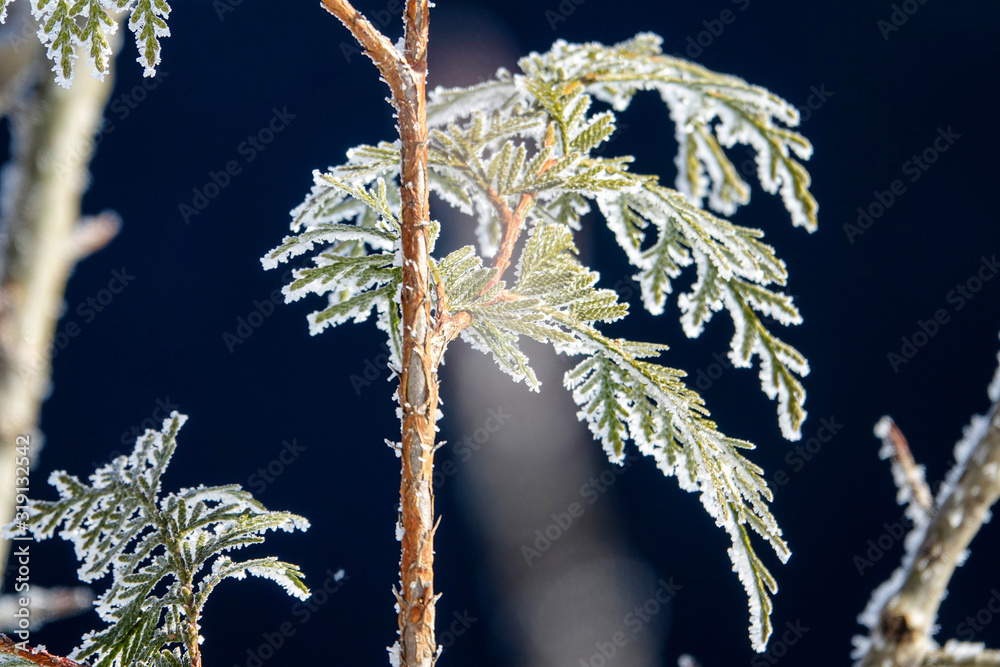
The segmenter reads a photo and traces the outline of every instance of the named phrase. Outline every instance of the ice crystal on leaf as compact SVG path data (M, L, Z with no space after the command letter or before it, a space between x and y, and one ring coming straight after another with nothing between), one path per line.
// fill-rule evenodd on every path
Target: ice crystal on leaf
M249 575L270 579L280 584L289 594L304 599L309 595L298 566L267 557L234 562L225 552L262 542L268 530L307 530L309 521L293 513L269 511L238 485L188 488L161 497L161 477L175 450L177 433L188 418L173 411L159 432L150 430L137 440L133 454L116 458L91 475L89 485L62 470L52 473L48 481L60 492L58 501L30 500L27 512L3 528L6 539L25 531L41 541L55 534L73 543L80 565L77 576L87 583L113 573L111 585L96 601L97 612L108 627L86 635L72 657L79 660L91 658L95 667L187 667L192 663L187 648L199 644L199 622L208 596L224 578L242 579Z
M771 599L777 584L750 544L751 530L766 540L783 562L790 554L766 502L772 499L760 469L741 454L754 445L719 433L700 396L682 382L686 373L647 360L667 350L665 345L607 338L596 326L625 317L628 309L612 291L597 287L599 275L578 262L573 237L585 214L599 210L635 270L644 307L661 315L681 273L690 266L695 282L677 298L684 333L696 338L716 313L725 310L736 327L728 353L735 366L748 367L758 357L763 391L776 401L781 431L788 439L800 438L805 392L798 378L810 371L803 355L773 334L770 319L787 326L803 320L786 293L787 269L758 231L722 219L749 201L750 189L725 153L738 142L754 149L762 189L780 194L794 225L815 230L817 208L802 161L812 154L809 142L790 128L799 122L796 108L764 89L661 53L659 36L643 34L617 45L556 43L547 54L533 53L519 61L520 74L500 69L494 79L468 88L437 89L429 94L427 159L429 190L473 220L478 243L438 257L428 247L435 317L467 313L472 321L460 335L475 348L493 356L502 370L536 390L539 383L518 343L522 336L551 344L561 353L583 358L564 378L586 422L613 461L621 461L629 440L688 491L698 492L711 517L730 535L732 564L750 599L752 646L762 651L771 632ZM329 308L309 316L313 334L330 324L367 319L374 307L399 361L399 142L352 148L346 164L315 174L313 192L293 212L292 235L262 260L266 269L302 253L313 253L315 268L300 270L285 291L289 302L311 291L329 294ZM666 105L679 148L674 188L662 184L657 176L631 172L631 156L604 156L601 149L616 131L616 114L641 90L657 91ZM510 230L526 231L510 277L500 254Z

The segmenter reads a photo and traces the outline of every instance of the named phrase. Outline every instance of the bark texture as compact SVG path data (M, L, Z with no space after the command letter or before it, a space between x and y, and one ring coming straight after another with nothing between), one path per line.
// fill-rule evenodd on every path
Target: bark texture
M402 143L401 156L402 334L403 344L398 395L402 417L401 457L402 467L400 494L401 558L400 571L401 589L397 591L400 663L405 667L429 667L435 662L437 651L434 628L436 596L433 583L434 535L433 453L439 400L437 370L453 324L435 326L431 319L431 286L428 250L429 206L427 179L426 71L427 67L428 0L408 0L405 13L404 54L400 54L378 30L345 0L323 0L327 9L345 24L373 60L391 91Z

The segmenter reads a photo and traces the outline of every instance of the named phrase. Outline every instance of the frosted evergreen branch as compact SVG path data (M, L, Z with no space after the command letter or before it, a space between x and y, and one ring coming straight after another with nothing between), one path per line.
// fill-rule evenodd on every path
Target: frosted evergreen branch
M738 453L738 449L754 449L751 443L730 438L717 431L700 396L682 383L683 371L640 360L629 348L633 343L608 339L589 326L577 324L562 313L550 312L553 318L569 327L590 347L583 352L591 356L567 373L564 382L582 409L577 416L586 421L613 461L622 461L625 439L633 440L641 452L652 457L665 475L676 475L683 490L697 491L706 510L731 537L730 559L748 595L750 608L750 638L755 649L762 652L772 631L770 594L777 592L777 583L752 548L746 528L747 524L769 542L783 563L791 556L778 525L765 503L773 498L762 475L763 471ZM641 349L645 357L650 350Z
M719 74L689 62L662 54L660 37L646 32L628 41L609 47L597 43L569 44L560 39L547 54L532 53L518 62L523 75L512 75L501 69L495 81L465 89L436 89L432 94L428 113L433 125L448 123L476 108L496 104L508 107L540 101L549 111L560 115L567 107L558 99L585 92L612 105L617 112L626 109L637 91L656 90L669 108L679 146L677 188L698 205L708 196L709 206L728 215L750 198L748 188L722 150L738 143L749 145L757 151L758 175L764 189L771 193L780 192L795 225L816 229L818 204L809 192L810 177L798 159L809 159L813 148L803 136L775 123L793 126L800 122L795 106L761 88L732 76Z
M91 68L91 75L101 81L108 73L113 52L109 38L117 32L121 18L110 13L128 14L128 27L134 34L139 55L137 61L144 67L144 76L154 76L160 60L161 45L159 39L171 35L166 22L171 10L166 0L31 0L33 17L39 22L38 36L53 64L52 70L55 74L55 80L60 86L69 87L73 79L78 47L85 47ZM0 23L4 22L7 6L12 0L3 0L0 4Z
M762 323L755 310L774 316L784 323L797 323L802 320L788 297L734 278L730 280L724 301L737 327L729 356L735 366L749 366L754 354L760 357L760 380L767 396L778 401L779 425L784 436L790 440L801 438L801 425L807 414L803 407L806 395L805 389L795 375L806 376L809 371L808 362L798 350L777 338Z
M161 478L175 450L177 434L187 418L173 411L159 432L150 430L139 438L131 455L119 457L92 473L89 485L63 471L53 472L48 481L60 492L58 501L29 500L27 511L3 528L2 536L9 539L25 531L40 541L55 534L73 543L79 561L78 577L91 582L112 573L111 585L94 603L107 628L87 634L71 657L81 659L94 656L96 667L161 667L200 667L200 620L208 594L225 578L243 578L248 574L276 581L291 595L304 599L309 595L298 567L270 557L234 563L224 552L262 542L267 531L279 529L290 532L309 528L308 520L287 512L271 512L237 485L191 488L161 496ZM209 573L202 572L211 560Z
M776 582L753 550L747 527L767 539L783 562L790 554L767 504L771 497L760 469L737 452L753 445L719 434L699 395L682 384L683 372L643 361L667 347L607 339L593 325L615 321L628 313L612 291L596 289L598 275L579 264L572 235L595 202L637 271L645 307L660 315L683 268L694 265L697 275L693 287L678 298L685 333L697 337L714 314L725 307L736 325L729 356L737 366L747 366L759 355L762 388L778 402L779 425L790 440L800 436L805 392L798 378L809 372L805 357L766 328L762 315L788 326L802 321L792 298L779 289L787 283L787 268L757 230L735 225L700 209L702 202L727 215L748 202L750 191L725 152L738 142L756 148L762 187L781 194L795 224L815 228L816 207L801 163L812 151L806 139L784 127L798 123L796 108L765 90L662 54L657 36L641 35L616 46L556 44L549 53L522 58L519 75L500 70L494 80L470 88L432 91L427 109L426 176L418 181L406 174L407 141L354 148L346 164L315 175L314 191L293 212L292 237L264 260L266 267L327 243L313 268L299 273L289 295L330 292L329 320L363 319L378 305L380 327L398 335L400 296L406 294L433 309L433 324L417 315L415 341L421 341L420 362L394 355L392 368L427 379L456 335L492 356L503 371L536 390L539 382L518 343L522 335L553 344L558 351L586 357L567 378L586 420L613 460L620 460L628 439L656 460L665 473L678 475L682 488L699 492L708 511L731 537L730 557L750 600L752 646L762 651L771 632L770 613ZM629 156L605 157L594 153L616 132L616 116L639 90L657 90L670 110L679 142L677 191L660 185L658 177L631 173ZM397 205L393 192L425 184L448 204L474 219L478 247L466 246L436 261L432 254L437 228L419 215L414 228L429 233L428 243L407 242L405 220L391 265L386 241L363 229L391 228ZM385 57L402 70L391 76L373 55L392 91L397 113L410 113L397 87L412 57L424 55L407 41L407 65L399 62L400 51ZM399 392L405 431L415 418L404 393L414 391L422 404L436 385L419 381ZM375 30L346 4L326 0L355 33ZM522 231L528 235L513 277L505 276ZM431 410L423 411L420 424L428 430ZM406 283L407 269L427 266ZM593 109L595 101L610 103L613 109ZM388 272L401 268L399 283Z
M990 514L990 508L1000 497L1000 405L991 391L992 404L986 416L975 415L955 448L956 463L946 476L929 513L919 507L919 502L911 502L911 492L901 490L897 500L909 503L908 513L914 520L914 527L904 540L905 552L902 563L889 579L877 588L858 621L870 629L869 637L855 637L857 667L873 667L884 664L923 665L936 648L931 638L936 629L937 614L954 571L968 556L968 546ZM876 436L890 438L889 425L885 418L876 426ZM964 650L965 659L971 659L977 652ZM980 664L980 662L957 662L936 664ZM899 471L894 476L905 478L905 472Z
M265 269L273 268L297 256L313 251L316 245L332 246L313 257L314 268L293 270L293 281L282 289L288 303L293 302L309 293L328 294L328 307L309 314L310 333L314 336L328 326L335 326L349 320L360 322L369 318L373 309L377 309L379 327L388 333L394 367L400 358L399 309L395 300L402 280L395 250L400 240L399 206L400 196L397 185L381 178L394 168L385 161L388 144L377 147L360 147L349 152L349 164L326 173L314 172L315 187L309 198L292 212L294 234L284 238L282 245L269 252L261 261ZM431 238L437 237L438 227L434 224ZM346 174L352 176L352 181L338 178ZM364 186L373 181L373 188Z
M718 432L699 395L682 384L683 372L640 360L658 354L666 347L609 339L592 327L594 321L612 321L626 315L627 308L612 291L595 289L598 275L579 264L571 231L561 224L541 224L533 228L516 269L517 281L509 291L498 281L483 293L481 286L491 284L497 270L485 268L471 245L452 253L436 267L452 310L462 309L471 314L471 327L461 333L473 346L492 353L500 367L537 389L537 381L516 341L521 333L555 345L558 350L587 357L566 375L565 383L582 409L579 414L602 444L613 462L623 460L625 442L633 440L642 452L652 456L666 475L677 475L684 489L699 492L707 511L731 536L730 557L750 600L752 641L762 651L771 632L771 594L778 589L773 577L753 550L746 525L768 540L783 562L790 554L766 502L772 499L761 470L736 451L754 447L749 443L732 439ZM491 309L504 309L503 316Z
M498 246L493 265L503 268L526 212L540 198L544 216L544 199L536 189L557 188L563 192L578 189L585 196L595 197L631 261L643 270L638 274L645 304L653 314L661 313L670 284L684 266L698 259L699 279L690 295L681 295L682 321L689 336L698 336L714 312L726 305L736 326L731 355L736 366L749 366L753 354L761 357L760 381L767 396L778 399L779 424L786 438L799 439L804 418L805 390L796 376L809 373L805 357L766 329L755 311L764 313L787 325L800 323L802 319L789 296L766 289L769 284L784 285L787 279L786 265L775 257L773 249L758 240L763 232L730 224L695 207L681 194L657 184L655 177L628 174L624 164L592 163L570 150L594 148L614 130L613 115L608 112L588 117L590 102L580 86L534 77L524 83L549 119L549 132L540 149L524 167L528 155L523 144L505 143L491 146L491 141L516 135L488 129L505 127L503 110L488 117L482 112L472 113L465 123L452 122L443 130L432 131L431 165L445 168L442 179L458 173L454 188L470 199L485 198L493 211L481 216L480 233L484 252ZM651 250L643 250L644 228L652 224L659 230L659 240ZM577 212L564 206L560 216L572 227ZM539 163L548 181L526 180ZM522 197L515 211L505 197L520 193ZM558 126L558 146L551 131ZM594 177L603 170L605 177L595 182ZM528 115L521 107L511 114Z
M725 307L733 320L735 328L729 356L736 367L749 367L754 354L761 358L760 378L765 394L778 400L779 424L785 437L798 440L806 413L804 409L805 391L796 375L803 376L809 373L808 361L795 348L780 340L766 327L756 313L762 313L785 325L800 324L802 318L790 297L769 287L787 283L787 273L784 263L775 256L773 249L759 240L763 233L759 230L738 226L716 217L692 205L678 193L647 179L638 190L604 194L597 198L600 208L632 264L641 270L633 276L638 280L646 309L655 314L662 314L667 295L673 291L672 283L687 265L695 264L697 279L689 291L678 298L684 332L690 337L698 337L716 312ZM650 227L656 230L655 243L643 249Z

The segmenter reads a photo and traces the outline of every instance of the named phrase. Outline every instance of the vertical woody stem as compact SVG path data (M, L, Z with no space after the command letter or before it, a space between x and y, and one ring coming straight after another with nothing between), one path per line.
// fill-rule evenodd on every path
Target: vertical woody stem
M397 99L398 120L402 139L401 193L402 205L402 303L403 343L400 393L399 398L403 413L402 436L401 522L402 526L401 591L399 626L402 664L408 667L431 667L437 647L434 632L436 598L433 587L434 497L432 483L435 425L438 408L438 388L437 369L440 359L440 348L436 344L430 317L431 301L428 250L429 207L427 181L426 79L428 12L427 0L409 0L406 9L405 56L411 75L404 78L404 99Z
M428 0L407 0L405 18L404 54L400 54L380 32L345 0L323 0L325 7L351 31L378 68L391 91L401 138L401 180L402 312L403 344L398 395L402 412L400 523L403 529L400 568L401 590L397 592L399 609L400 656L402 667L432 667L436 651L434 631L436 597L433 586L433 538L435 533L432 480L435 425L438 408L437 368L447 339L432 327L428 247L429 209L427 179L426 71L427 67Z

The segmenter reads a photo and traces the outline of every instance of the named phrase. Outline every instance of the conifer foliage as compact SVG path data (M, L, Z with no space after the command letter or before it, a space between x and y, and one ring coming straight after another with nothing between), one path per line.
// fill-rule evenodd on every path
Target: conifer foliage
M188 488L160 497L161 478L176 448L176 435L188 417L173 411L159 432L150 430L138 439L132 455L118 457L92 474L89 485L62 470L52 473L48 481L60 492L58 501L30 500L27 512L4 527L3 537L9 539L26 531L39 540L49 538L58 530L60 537L73 543L80 565L77 576L87 583L113 573L113 582L95 603L106 628L86 635L71 657L77 660L91 659L96 667L200 667L200 620L208 595L226 578L244 579L248 574L276 581L291 595L304 599L309 595L298 566L267 557L234 562L225 552L262 542L268 530L307 530L309 521L292 513L269 511L238 485Z
M144 68L144 76L153 76L160 61L160 38L171 35L166 22L171 9L166 0L30 0L32 13L39 26L37 34L52 63L56 82L63 87L69 87L72 81L78 46L86 46L92 76L102 81L109 70L112 56L112 48L109 38L116 33L119 26L118 14L128 13L129 18L128 27L134 34L139 56L137 60ZM14 0L0 0L0 23L4 22L8 5Z
M810 179L801 162L812 154L808 140L788 128L799 123L795 107L761 88L661 53L659 37L647 33L616 45L555 43L551 51L522 58L518 75L500 69L493 80L468 88L435 90L429 97L428 183L433 193L474 220L478 242L439 258L433 255L438 226L431 222L430 260L437 322L467 322L459 335L475 348L491 355L502 370L537 391L539 383L518 343L522 336L549 343L562 353L583 358L564 378L585 421L613 461L621 462L629 439L686 490L698 492L707 511L732 539L729 555L750 600L750 635L754 648L763 650L770 632L771 593L778 590L774 579L753 549L747 527L765 539L784 563L790 553L767 503L772 497L759 468L740 454L754 445L719 433L700 396L682 382L685 372L649 361L668 349L666 345L608 338L596 326L625 317L629 309L613 291L597 288L598 274L579 263L573 237L586 213L599 210L636 272L646 310L660 315L683 269L693 267L693 285L677 297L683 331L696 338L715 313L725 308L736 325L729 355L735 366L749 367L757 356L764 393L776 400L781 430L788 439L800 438L805 392L799 380L810 369L803 355L772 333L768 319L786 325L801 323L799 311L785 292L787 271L759 230L736 225L700 207L728 216L749 201L750 189L724 151L740 142L756 150L759 180L764 191L780 194L794 225L814 231L818 206L808 189ZM327 296L327 307L308 316L312 334L348 320L363 322L375 311L377 324L388 335L395 368L400 364L400 142L352 148L346 164L315 174L313 190L293 212L292 235L261 260L267 269L298 255L314 252L314 267L297 271L284 291L289 302L313 292ZM616 131L616 117L640 90L657 91L667 106L679 148L674 189L661 184L658 177L630 172L631 156L606 157L594 151ZM527 234L511 277L505 274L522 228Z

